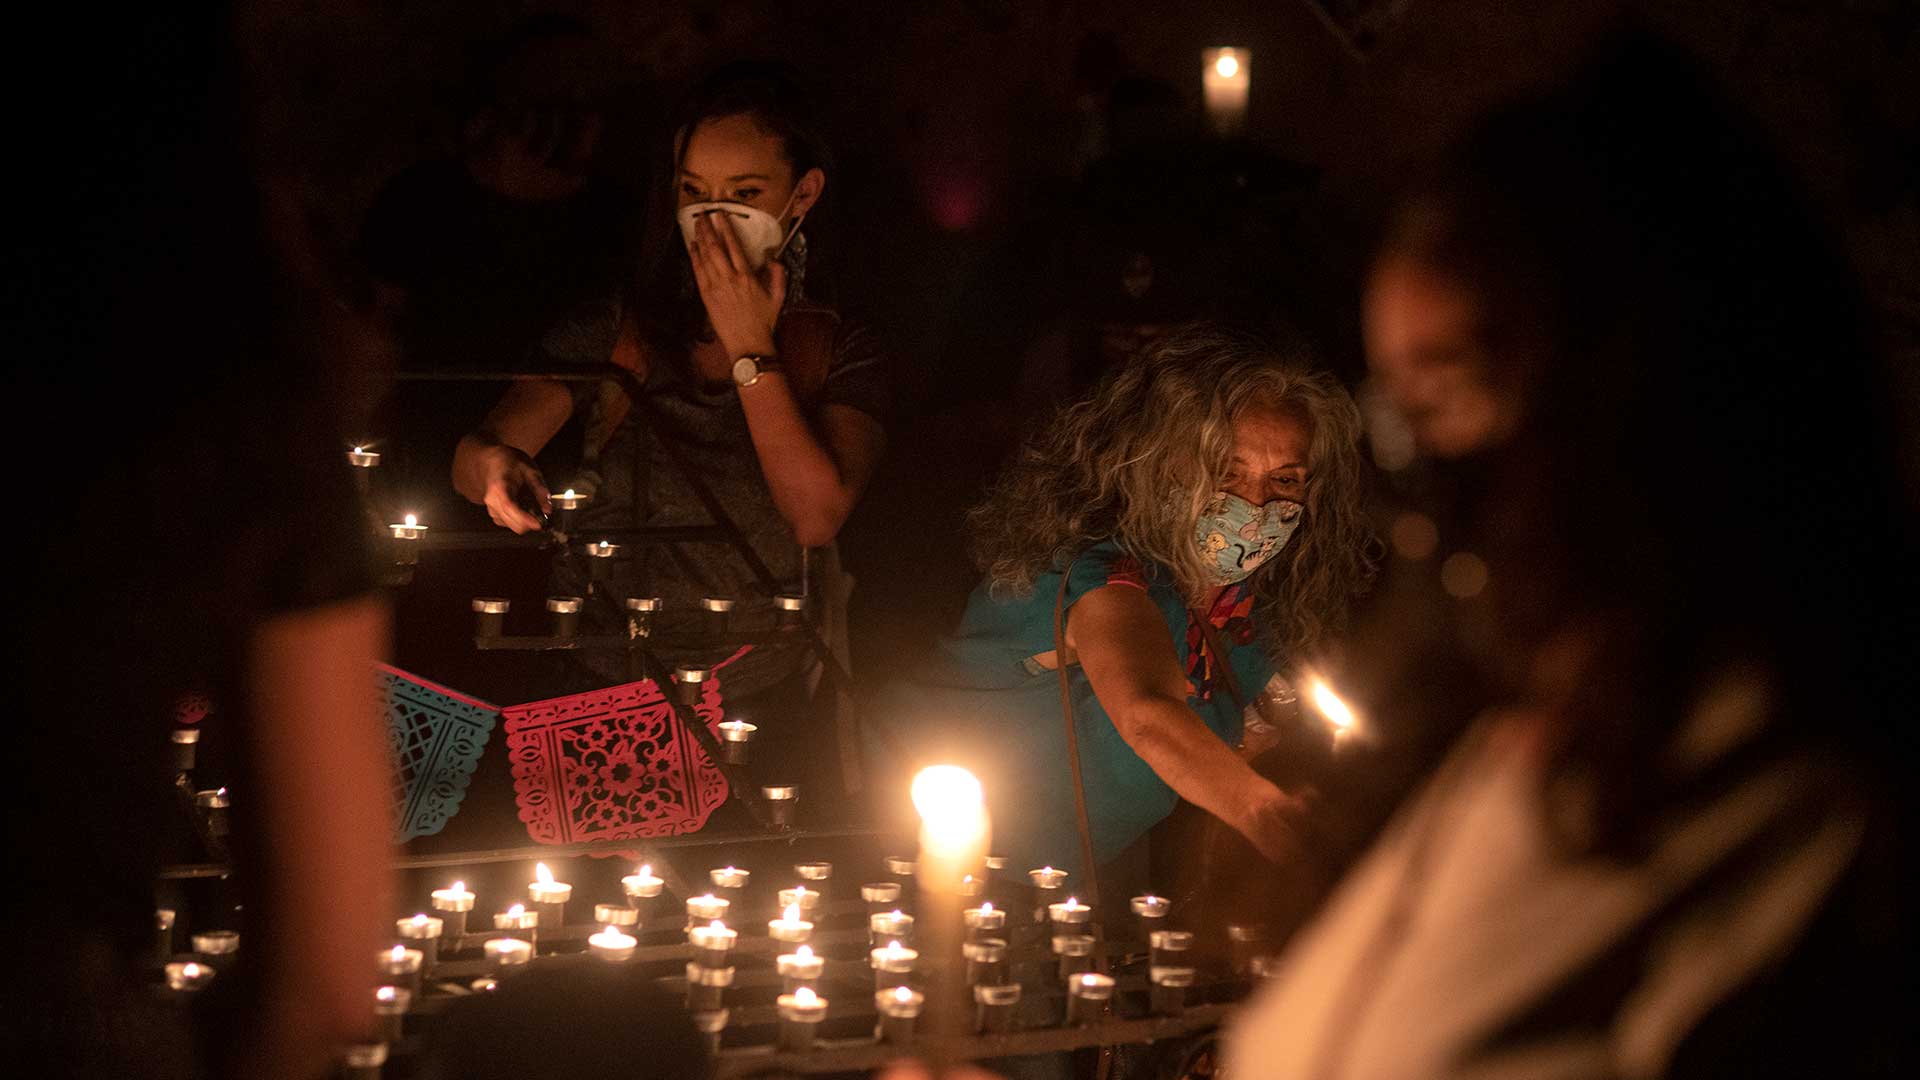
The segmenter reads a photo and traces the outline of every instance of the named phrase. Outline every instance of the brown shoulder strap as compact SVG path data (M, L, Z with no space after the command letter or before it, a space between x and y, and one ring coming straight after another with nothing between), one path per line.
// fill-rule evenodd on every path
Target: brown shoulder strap
M830 309L809 307L789 311L782 316L775 332L776 349L801 405L809 408L819 401L833 359L840 317Z
M1090 905L1099 910L1100 906L1098 881L1075 722L1067 657L1064 622L1064 604L1072 564L1071 560L1063 570L1054 608L1055 669L1057 673L1075 803L1076 818L1086 876L1086 894ZM1095 967L1103 971L1106 965L1103 951L1096 950Z
M1219 673L1219 681L1226 689L1235 706L1245 711L1247 698L1242 692L1225 650L1221 646L1217 632L1206 615L1197 611L1190 611L1190 616L1201 631L1203 646Z

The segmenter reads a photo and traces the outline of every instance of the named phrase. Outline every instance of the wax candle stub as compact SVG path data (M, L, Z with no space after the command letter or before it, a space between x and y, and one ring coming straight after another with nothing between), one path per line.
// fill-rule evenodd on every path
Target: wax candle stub
M206 987L216 977L216 970L211 966L193 961L171 962L165 965L165 977L169 989L182 992L196 992Z
M615 904L601 903L594 906L594 921L597 925L630 928L637 924L639 912L636 908Z
M769 922L769 937L776 941L790 943L799 943L809 940L813 931L813 924L801 918L800 906L796 903L787 906L784 910L782 916Z
M749 871L730 866L722 868L716 868L709 871L710 880L718 888L737 890L745 888L751 876Z
M736 968L730 966L722 967L713 967L694 962L687 965L685 970L688 988L687 1005L690 1012L703 1012L719 1009L723 1004L726 989L732 986L736 978Z
M637 944L637 939L612 925L608 925L604 929L588 938L589 950L596 957L606 962L621 963L632 960Z
M899 903L902 893L901 886L896 882L867 883L861 887L862 899L870 906L870 910L874 913Z
M776 827L788 828L794 825L799 791L796 785L782 784L761 787L761 796L767 808L770 822Z
M512 938L494 938L483 943L483 952L488 962L494 968L496 977L527 966L532 961L533 947L530 941Z
M776 1008L781 1020L779 1039L780 1048L786 1050L805 1050L812 1046L817 1026L826 1015L828 1002L810 988L803 987L790 994L780 995L776 1000Z
M790 994L801 986L813 986L822 975L824 968L824 959L814 953L810 946L802 944L794 952L780 955L776 959L776 971L785 980L784 991Z
M1005 1033L1012 1030L1015 1011L1022 996L1022 986L1016 982L997 985L977 985L973 987L973 994L976 1005L976 1029L984 1033Z
M621 880L623 888L627 896L635 900L650 899L660 896L664 886L664 879L654 875L650 864L642 864L634 874L625 876Z

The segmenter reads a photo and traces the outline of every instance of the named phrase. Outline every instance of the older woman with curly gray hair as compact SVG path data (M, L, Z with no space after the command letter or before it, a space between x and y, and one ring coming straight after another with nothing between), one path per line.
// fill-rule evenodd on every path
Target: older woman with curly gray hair
M1084 866L1072 776L1077 755L1094 863L1111 861L1186 799L1221 819L1271 858L1288 851L1298 800L1256 773L1238 752L1244 707L1282 667L1326 644L1370 575L1370 537L1361 506L1357 408L1336 381L1262 342L1197 325L1164 339L1034 436L970 519L976 559L984 574L960 624L916 677L883 691L873 714L895 750L913 762L956 761L980 774L995 818L995 848L1025 865Z

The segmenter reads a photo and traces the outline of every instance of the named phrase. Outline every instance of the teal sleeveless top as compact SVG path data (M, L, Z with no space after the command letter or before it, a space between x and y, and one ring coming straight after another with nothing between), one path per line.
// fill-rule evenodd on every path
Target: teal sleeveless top
M1057 674L1034 659L1054 650L1054 609L1061 571L1039 576L1029 596L995 595L983 584L974 590L958 627L912 677L889 685L876 698L869 716L882 759L902 764L877 771L880 786L902 788L920 765L942 762L966 765L982 779L992 817L992 851L1012 858L1011 874L1048 864L1084 877ZM1178 797L1121 737L1077 664L1068 672L1096 862L1109 862L1171 812ZM1066 610L1093 589L1111 585L1142 589L1160 610L1189 683L1188 706L1229 746L1241 740L1242 713L1202 644L1203 637L1169 571L1136 558L1110 540L1085 549L1067 565ZM1228 588L1207 614L1243 695L1258 695L1273 674L1273 661L1260 646L1250 591L1244 583Z

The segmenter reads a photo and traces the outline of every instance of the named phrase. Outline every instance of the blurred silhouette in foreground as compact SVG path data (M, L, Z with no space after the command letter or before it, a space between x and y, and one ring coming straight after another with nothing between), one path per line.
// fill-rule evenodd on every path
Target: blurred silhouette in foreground
M1458 677L1424 692L1475 694L1478 718L1291 946L1276 978L1237 1020L1227 1061L1238 1077L1475 1076L1905 1075L1910 1066L1907 929L1896 901L1902 809L1886 781L1911 717L1911 560L1874 367L1846 272L1818 235L1780 166L1684 59L1639 38L1619 37L1564 88L1485 118L1402 203L1374 268L1366 304L1368 353L1383 399L1375 430L1395 416L1445 500L1395 541L1406 604L1340 674L1356 701L1387 709L1408 624L1443 625Z

